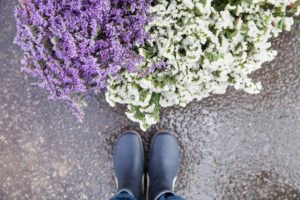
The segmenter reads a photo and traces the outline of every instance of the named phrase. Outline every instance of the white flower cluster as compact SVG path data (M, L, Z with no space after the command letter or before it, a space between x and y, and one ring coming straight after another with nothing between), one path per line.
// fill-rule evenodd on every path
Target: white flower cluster
M139 48L140 52L145 58L140 69L147 69L159 62L164 62L166 66L162 69L156 69L152 72L144 76L137 73L130 73L124 72L121 77L110 80L108 89L106 93L106 99L113 107L116 103L127 104L128 108L127 116L132 120L140 123L141 129L145 130L159 121L159 108L176 105L184 106L194 100L199 100L212 94L220 94L225 93L228 86L232 86L238 90L243 90L249 93L258 93L261 88L261 84L252 82L248 75L261 67L264 62L271 61L276 55L276 51L268 50L271 46L269 39L277 36L282 30L290 30L293 23L293 17L287 17L289 6L296 2L296 0L236 0L236 3L218 4L219 1L207 0L158 0L157 4L150 9L150 13L154 14L155 18L146 28L151 37L145 46Z

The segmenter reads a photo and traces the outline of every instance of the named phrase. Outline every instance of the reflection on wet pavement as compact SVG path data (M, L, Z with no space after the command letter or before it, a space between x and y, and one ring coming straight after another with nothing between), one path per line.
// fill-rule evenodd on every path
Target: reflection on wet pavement
M300 199L300 42L293 33L285 33L273 41L273 47L279 51L277 59L252 75L255 79L262 82L264 88L260 95L250 95L230 89L227 94L208 98L201 102L190 103L185 109L177 107L163 110L161 123L146 133L141 133L147 150L152 137L157 129L170 129L176 131L176 136L181 147L182 163L177 186L178 193L187 199L196 200L210 200L217 199L232 200L236 199L263 200ZM67 106L47 100L47 92L30 85L35 80L21 72L19 62L21 55L19 48L12 44L15 30L13 16L13 1L1 0L0 5L0 103L0 200L23 199L76 199L106 200L115 192L112 174L112 156L113 144L117 136L126 129L140 130L124 116L124 107L110 108L101 96L91 99L86 110L86 116L83 123L77 123Z

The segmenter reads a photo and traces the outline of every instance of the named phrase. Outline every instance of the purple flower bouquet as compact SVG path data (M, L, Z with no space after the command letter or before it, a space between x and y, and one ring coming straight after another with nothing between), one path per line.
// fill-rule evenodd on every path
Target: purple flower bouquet
M46 1L42 0L20 0L16 10L17 30L16 43L20 45L24 52L24 56L22 60L23 70L38 78L37 85L48 90L50 94L51 99L63 100L71 105L80 119L83 113L81 108L86 97L105 88L109 77L117 76L121 71L134 72L138 71L137 64L141 63L143 57L136 52L136 46L143 45L147 34L144 28L147 22L147 18L146 11L150 4L148 0L84 0L80 1L76 0L50 0Z

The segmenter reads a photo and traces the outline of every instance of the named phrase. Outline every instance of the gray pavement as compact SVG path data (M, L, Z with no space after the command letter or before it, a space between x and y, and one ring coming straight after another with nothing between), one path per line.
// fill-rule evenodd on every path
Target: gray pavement
M215 95L200 102L191 103L185 108L173 108L163 110L160 124L145 133L141 132L136 125L128 120L123 113L125 107L110 108L101 96L90 100L83 123L78 123L67 106L47 99L47 92L31 85L35 79L20 71L21 50L13 43L15 28L13 13L14 0L0 0L0 200L58 200L62 199L79 200L105 200L112 196L115 190L112 174L112 158L113 144L117 136L126 129L133 129L140 132L147 149L156 129L170 129L175 131L181 148L182 162L176 191L188 200L212 200L216 199L233 200L300 200L300 40L292 33L285 33L273 41L273 47L279 51L278 58L253 74L254 78L262 82L264 88L259 95L251 95L231 89L224 95ZM299 26L295 29L300 30Z

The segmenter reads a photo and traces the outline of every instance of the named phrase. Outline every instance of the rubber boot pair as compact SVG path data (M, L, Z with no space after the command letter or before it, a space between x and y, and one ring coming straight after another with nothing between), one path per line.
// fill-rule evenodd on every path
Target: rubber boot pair
M114 160L114 165L115 175L118 191L118 193L127 192L139 200L143 198L143 186L146 181L147 183L146 196L147 200L158 200L161 196L169 193L174 195L174 187L179 167L180 154L178 145L175 139L169 131L163 131L156 134L150 147L148 171L147 176L144 176L144 156L142 140L138 134L134 132L125 132L118 138L115 149Z

